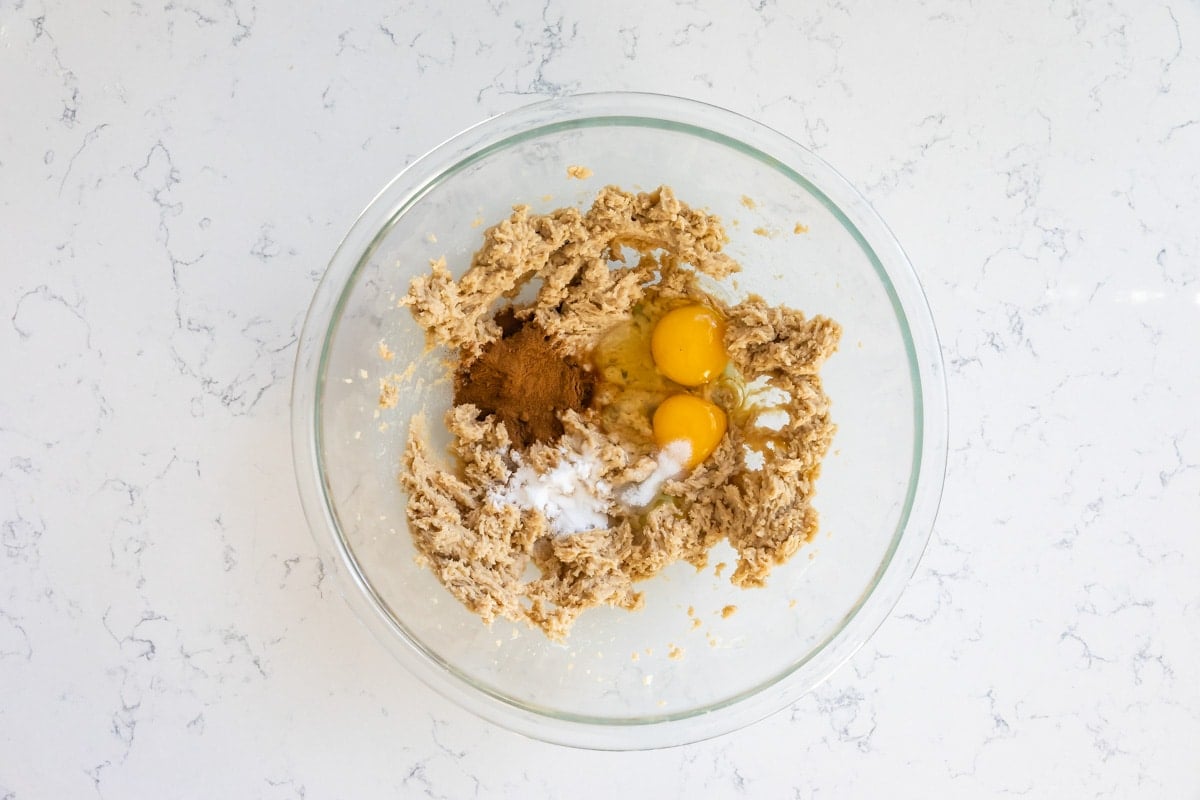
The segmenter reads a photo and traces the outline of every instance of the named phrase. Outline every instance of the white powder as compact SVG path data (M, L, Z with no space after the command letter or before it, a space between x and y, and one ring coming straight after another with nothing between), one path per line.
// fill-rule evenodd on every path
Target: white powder
M599 478L602 472L602 464L594 453L564 449L557 465L547 473L539 473L527 465L519 465L505 486L491 493L488 498L495 504L511 504L527 509L535 509L541 512L555 533L564 535L608 527L607 511L611 506L611 487Z
M489 493L489 501L497 505L512 505L541 512L555 534L564 536L609 526L608 511L613 507L613 488L601 478L603 464L592 450L578 451L563 445L557 465L543 474L517 460L517 467L505 485ZM653 501L665 482L680 475L691 456L691 443L681 440L669 444L658 454L654 471L643 481L628 485L619 494L620 503L633 508L643 508Z
M759 410L753 422L754 427L777 431L790 421L790 416L784 408L792 399L790 392L769 385L764 377L759 377L746 386L744 405L746 410Z
M678 476L684 469L685 465L691 457L691 444L685 440L677 440L668 444L659 452L655 469L643 482L629 486L621 492L620 498L623 503L634 508L642 508L652 502L665 482Z
M781 430L790 420L790 415L782 409L777 408L764 411L756 416L753 422L755 427L776 431Z

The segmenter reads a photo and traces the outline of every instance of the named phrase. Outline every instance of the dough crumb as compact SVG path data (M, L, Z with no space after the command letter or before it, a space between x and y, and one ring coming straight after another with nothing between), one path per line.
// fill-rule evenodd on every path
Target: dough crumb
M477 216L471 221L470 225L472 228L476 228L480 227L483 223L483 219Z
M567 174L568 178L572 178L580 180L584 180L590 178L594 174L592 170L586 166L576 165L571 165L567 167Z
M809 227L797 221L793 229L793 234L803 234L809 232Z
M378 354L380 358L386 361L390 361L394 359L395 354L388 346L385 340L381 340L378 344Z
M797 604L797 600L792 598L789 602L788 607L790 609L795 608Z
M723 561L717 563L714 570L715 577L721 578L722 574L727 567L727 563Z
M668 647L668 657L669 659L678 661L683 659L685 654L684 649L679 647L672 643Z
M402 373L395 373L379 379L380 393L378 404L379 408L388 409L396 406L399 398L399 387L409 381L413 376L416 366L416 362L411 362ZM378 417L378 409L376 409L375 417Z
M746 195L742 195L740 199L741 204L748 209L754 210L753 209L757 208L757 204L755 200L750 197Z
M635 662L639 661L640 657L639 653L637 651L633 651L631 654L631 661Z
M776 234L772 231L764 227L760 226L753 229L753 234L766 238L774 238Z
M387 379L379 379L380 391L378 405L382 408L392 408L397 405L399 396L398 389L394 382Z
M693 630L697 629L702 626L702 621L698 618L692 618L691 629Z
M732 616L737 610L737 606L730 604L731 605L726 605L722 608L720 613L723 618L728 618Z

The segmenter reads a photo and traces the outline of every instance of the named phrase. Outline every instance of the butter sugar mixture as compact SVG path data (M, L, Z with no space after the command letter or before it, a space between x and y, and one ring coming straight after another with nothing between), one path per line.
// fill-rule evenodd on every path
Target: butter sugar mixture
M567 207L540 216L519 205L509 218L490 228L466 272L456 281L443 260L413 281L403 301L434 343L447 347L455 356L455 402L443 421L454 438L449 459L431 451L419 419L410 428L400 480L407 494L407 518L419 558L460 601L488 623L498 617L527 621L557 640L565 637L580 612L604 604L635 610L644 602L635 585L679 559L703 568L710 547L725 539L738 554L730 581L741 587L762 586L772 568L788 559L818 530L813 487L834 432L818 371L841 337L838 323L749 296L733 306L702 290L699 276L723 280L740 268L723 250L728 238L718 218L685 205L667 187L635 195L610 186L602 190L587 211ZM535 300L520 305L513 300L532 281Z

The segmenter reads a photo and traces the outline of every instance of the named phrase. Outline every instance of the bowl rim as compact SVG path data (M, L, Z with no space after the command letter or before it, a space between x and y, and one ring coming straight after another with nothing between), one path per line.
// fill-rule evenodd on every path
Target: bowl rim
M405 667L436 692L487 720L534 738L572 746L614 750L647 749L684 744L730 732L785 708L821 684L862 646L891 612L915 570L931 534L943 488L947 453L948 403L941 350L930 309L914 268L893 234L858 191L824 160L778 131L735 112L706 103L668 95L634 92L603 92L567 96L538 102L488 118L449 138L401 170L365 207L340 243L314 293L299 339L292 388L291 415L293 461L303 509L326 569L336 574L338 590L355 614ZM607 718L569 714L516 700L471 679L412 637L373 588L344 537L324 474L319 417L326 357L354 280L397 218L443 180L502 148L558 131L599 125L636 125L681 131L725 144L772 166L820 201L860 245L887 292L905 341L914 395L913 465L905 505L887 552L858 602L820 645L774 677L710 706L638 718Z

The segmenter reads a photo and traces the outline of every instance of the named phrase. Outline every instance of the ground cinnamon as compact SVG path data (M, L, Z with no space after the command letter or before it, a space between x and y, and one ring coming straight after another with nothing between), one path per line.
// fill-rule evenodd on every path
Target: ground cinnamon
M456 372L454 404L472 404L480 409L480 419L492 414L504 424L514 446L524 448L535 442L553 442L563 434L563 427L558 414L565 410L582 410L591 403L595 379L594 374L572 359L563 357L551 346L545 333L535 322L521 323L507 308L496 317L505 335L486 346L480 356Z

